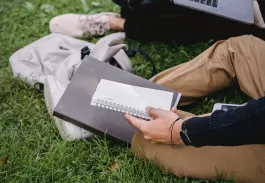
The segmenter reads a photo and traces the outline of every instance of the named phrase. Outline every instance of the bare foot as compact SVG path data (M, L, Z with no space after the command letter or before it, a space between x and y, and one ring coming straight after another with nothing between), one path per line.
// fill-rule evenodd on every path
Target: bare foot
M123 31L124 29L125 18L124 20L123 18L116 16L109 16L108 19L109 17L110 29L112 31Z

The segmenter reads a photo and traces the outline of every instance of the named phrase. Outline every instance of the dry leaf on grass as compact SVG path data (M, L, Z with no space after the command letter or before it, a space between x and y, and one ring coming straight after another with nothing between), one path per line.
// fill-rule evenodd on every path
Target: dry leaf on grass
M6 165L8 162L8 154L1 160L1 164Z
M111 170L115 170L119 169L119 166L116 160L115 159L109 167Z

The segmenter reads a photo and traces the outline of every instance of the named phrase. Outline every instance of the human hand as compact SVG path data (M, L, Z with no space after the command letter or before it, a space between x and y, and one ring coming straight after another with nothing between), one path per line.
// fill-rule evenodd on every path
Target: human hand
M176 113L176 108L174 108L170 111L166 111L161 109L155 109L147 106L146 111L149 116L153 118L153 120L148 121L131 116L132 115L125 114L125 119L133 126L140 130L143 134L145 139L149 140L153 143L172 144L182 145L184 143L183 142L180 136L181 126L184 120L180 119L179 119L173 127L172 129L170 128L172 124L175 120L179 118L179 117ZM171 135L171 129L172 131L172 138Z

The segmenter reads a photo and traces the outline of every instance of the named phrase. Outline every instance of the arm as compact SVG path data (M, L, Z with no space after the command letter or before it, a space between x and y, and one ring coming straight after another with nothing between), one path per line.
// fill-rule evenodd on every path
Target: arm
M197 147L206 146L232 146L248 144L265 144L265 97L263 97L258 100L251 100L246 106L225 112L220 110L215 112L210 117L194 117L184 122L176 113L174 108L171 112L159 109L147 108L147 113L154 118L150 121L142 120L126 114L125 117L129 122L132 125L141 131L145 139L149 140L154 143L173 144L184 144ZM179 119L171 129L170 127L176 119Z
M207 117L195 117L190 119L186 121L182 124L182 131L186 132L186 136L182 134L182 138L186 145L190 145L198 147L203 146L215 146L219 145L224 146L230 146L250 144L265 144L265 97L263 97L258 100L252 100L245 106L232 110L226 112L222 111L215 111L211 116Z

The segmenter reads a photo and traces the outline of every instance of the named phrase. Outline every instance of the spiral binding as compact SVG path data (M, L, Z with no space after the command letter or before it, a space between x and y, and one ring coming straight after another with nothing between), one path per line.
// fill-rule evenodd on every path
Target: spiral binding
M96 106L103 108L104 108L115 111L129 114L133 116L141 118L147 120L151 120L151 118L143 111L130 107L122 105L107 101L100 99L92 99L92 102L96 104Z

